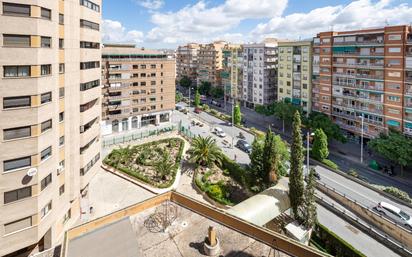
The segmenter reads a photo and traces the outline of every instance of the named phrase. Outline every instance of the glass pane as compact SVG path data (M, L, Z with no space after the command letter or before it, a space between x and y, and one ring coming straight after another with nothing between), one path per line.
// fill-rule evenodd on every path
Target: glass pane
M31 157L25 157L23 158L6 161L4 161L4 171L7 171L16 169L24 167L27 167L31 165Z
M22 127L24 128L20 128L10 129L4 130L4 140L8 140L13 139L27 137L31 135L31 127Z
M31 101L30 97L15 97L11 98L5 98L3 104L5 109L10 108L20 107L29 106L31 105Z

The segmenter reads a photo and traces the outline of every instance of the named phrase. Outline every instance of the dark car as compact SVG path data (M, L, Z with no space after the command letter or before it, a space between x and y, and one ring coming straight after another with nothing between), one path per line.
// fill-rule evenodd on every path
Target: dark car
M252 148L249 143L244 140L238 140L236 144L236 148L237 147L243 151L247 153L250 153L252 149Z

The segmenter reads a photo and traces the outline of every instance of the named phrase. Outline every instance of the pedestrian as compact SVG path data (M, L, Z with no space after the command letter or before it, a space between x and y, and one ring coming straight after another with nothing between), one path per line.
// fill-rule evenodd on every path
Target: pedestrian
M237 155L235 153L234 158L235 162L237 159Z

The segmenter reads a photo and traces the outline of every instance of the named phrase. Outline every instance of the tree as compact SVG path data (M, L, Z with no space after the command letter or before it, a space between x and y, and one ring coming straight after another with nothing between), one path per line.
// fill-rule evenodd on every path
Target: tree
M176 92L175 97L175 102L177 103L182 101L183 97L182 93L180 92Z
M249 155L250 159L250 167L256 178L262 178L263 170L263 163L264 141L255 137L255 138L252 144L252 149Z
M301 219L300 215L299 210L303 203L304 186L303 169L303 149L301 131L301 122L300 115L298 111L296 111L293 120L293 124L291 152L291 160L289 182L289 197L293 214L294 214L295 219Z
M311 167L307 180L307 182L305 190L304 199L304 204L302 210L302 216L304 224L308 229L313 228L317 220L317 211L315 193L316 186L315 169Z
M167 175L169 175L171 170L173 170L174 165L175 165L173 161L171 160L170 155L168 152L163 152L162 156L161 157L158 161L154 163L154 170L155 170L158 177L159 178L163 180L165 180Z
M199 87L199 90L202 95L205 95L210 96L211 87L211 83L210 82L202 81Z
M312 153L313 157L320 161L322 161L328 158L329 154L328 145L327 135L325 134L321 128L315 130L314 140L312 149Z
M322 113L314 112L312 112L309 116L309 118L306 125L313 130L320 128L326 134L328 139L334 139L343 143L347 142L346 141L346 137L343 134L340 128L337 124L333 123L331 119L326 115Z
M196 108L200 106L200 97L199 90L196 90L195 96L194 99L194 105Z
M210 166L215 163L221 163L222 158L223 156L220 148L216 144L216 140L209 136L207 137L196 136L192 141L192 145L190 151L191 156L191 160L196 163L203 166Z
M212 87L210 90L210 95L215 98L222 98L224 95L224 91L222 87Z
M180 86L185 87L183 88L188 88L192 85L192 81L186 76L184 76L179 82Z
M233 120L235 125L240 125L241 121L241 112L240 107L237 103L234 107L233 114Z
M285 132L285 122L289 122L293 120L294 114L297 112L301 113L302 110L300 106L298 106L294 105L289 102L285 101L286 102L279 102L275 104L272 108L275 115L277 117L282 120L283 126L282 124L283 129L282 127L283 132Z
M388 134L382 134L377 138L373 139L369 141L368 146L375 152L381 155L385 158L393 162L401 167L401 176L403 176L404 167L412 164L412 140L406 137L400 132L393 130L389 130Z

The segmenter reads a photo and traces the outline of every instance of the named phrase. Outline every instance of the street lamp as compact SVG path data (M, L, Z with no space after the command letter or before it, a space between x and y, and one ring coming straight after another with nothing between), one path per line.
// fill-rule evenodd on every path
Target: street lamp
M362 164L363 162L363 149L364 133L364 115L363 112L360 118L361 118L361 151L360 160Z

